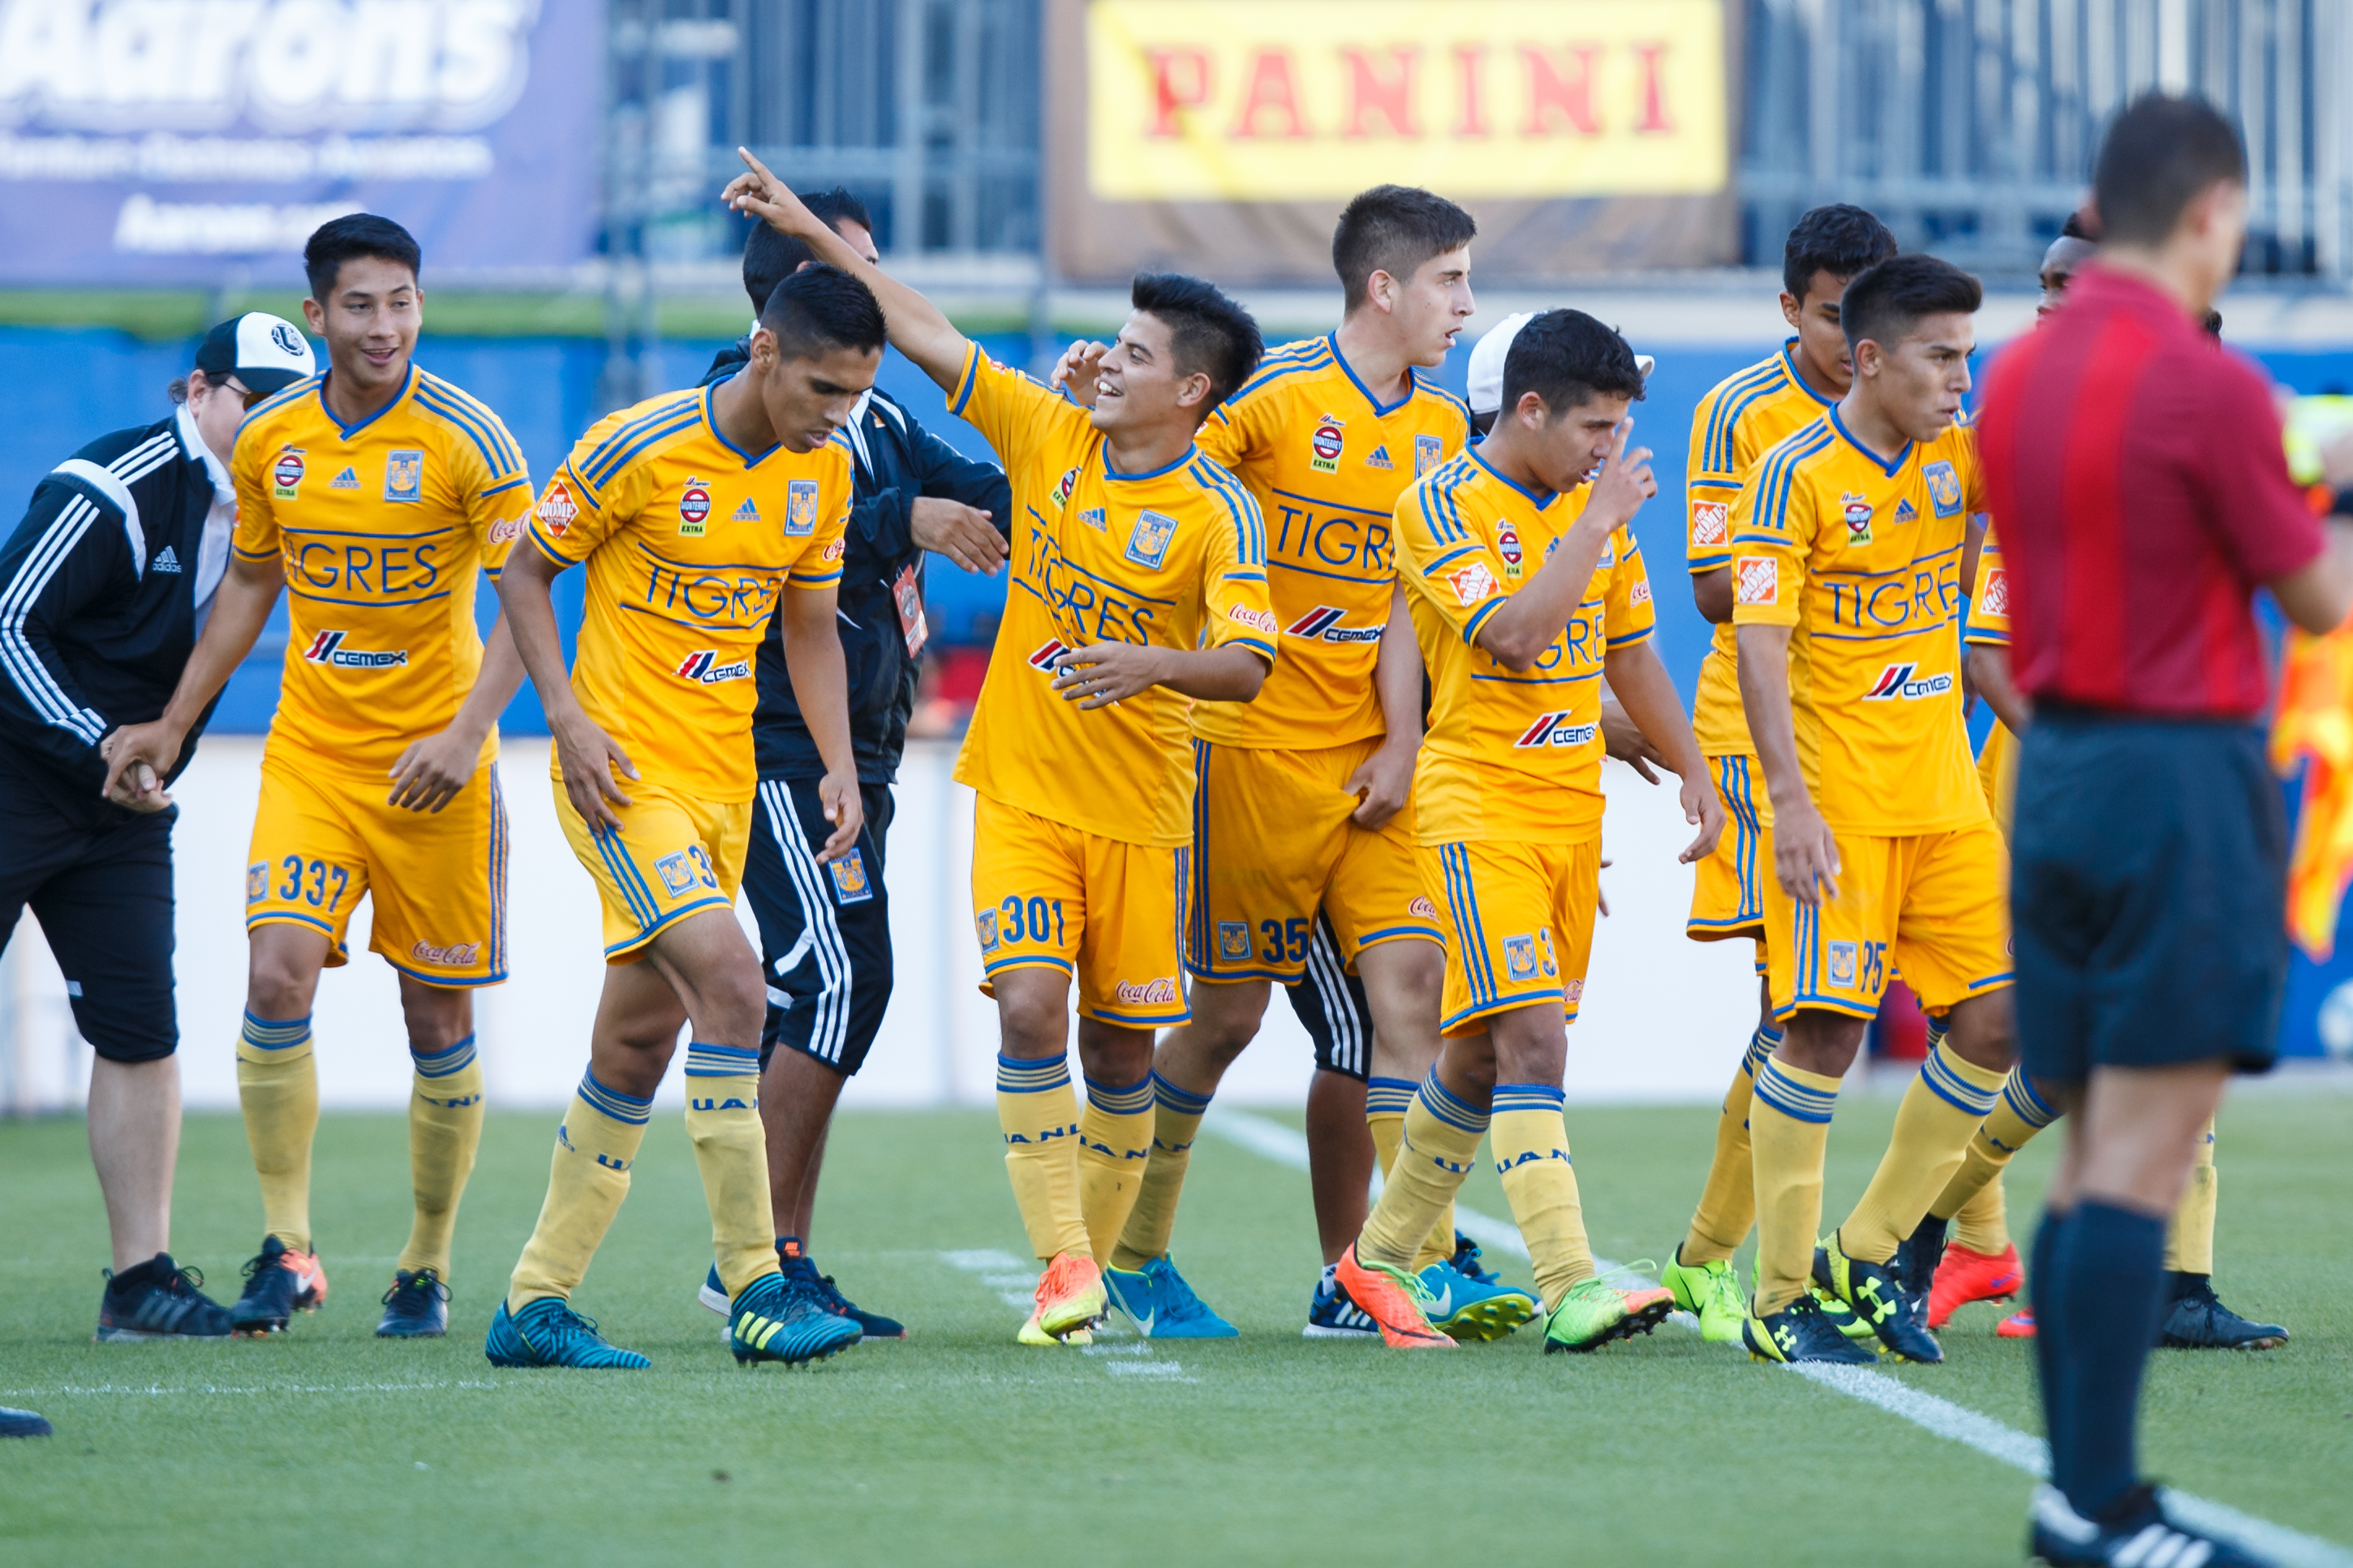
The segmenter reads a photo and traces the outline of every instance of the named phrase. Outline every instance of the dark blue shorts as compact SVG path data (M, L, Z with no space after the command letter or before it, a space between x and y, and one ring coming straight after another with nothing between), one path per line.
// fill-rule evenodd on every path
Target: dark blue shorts
M2169 721L2066 711L2042 712L2022 741L2011 849L2018 1025L2025 1069L2036 1079L2078 1084L2096 1067L2158 1067L2225 1058L2239 1070L2261 1071L2273 1062L2288 958L2284 910L2288 837L2281 788L2267 768L2260 734L2242 723Z
M861 784L864 826L855 849L840 862L821 866L815 858L833 831L824 816L817 780L762 780L758 785L743 886L760 931L768 1002L761 1054L763 1068L778 1044L803 1052L846 1077L856 1074L869 1052L886 1010L894 981L883 851L894 805L888 784Z
M30 906L64 975L77 1029L102 1058L132 1064L169 1057L176 1048L173 962L174 937L171 836L177 808L141 816L111 809L77 820L67 817L36 790L0 785L0 952L5 951L24 910Z

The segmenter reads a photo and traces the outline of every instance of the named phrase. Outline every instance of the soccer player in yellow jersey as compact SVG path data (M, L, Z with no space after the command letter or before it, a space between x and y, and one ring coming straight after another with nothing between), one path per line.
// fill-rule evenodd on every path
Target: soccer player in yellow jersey
M1099 365L1092 411L987 358L920 295L875 270L748 153L727 198L870 282L883 305L892 343L950 392L950 409L977 427L1005 460L1016 513L1011 585L996 649L955 775L976 791L973 879L976 932L1002 1025L997 1100L1013 1191L1034 1253L1046 1266L1021 1342L1047 1344L1080 1337L1107 1304L1099 1266L1125 1224L1152 1142L1152 1030L1187 1018L1179 957L1196 799L1188 721L1195 702L1249 702L1275 662L1278 630L1266 586L1267 538L1250 492L1193 444L1201 420L1243 383L1260 357L1259 332L1248 314L1204 282L1172 275L1140 274L1132 291L1134 311ZM1066 1066L1070 987L1075 971L1088 1108L1081 1117Z
M1697 941L1755 940L1760 994L1760 1016L1720 1109L1714 1156L1694 1218L1661 1279L1711 1341L1736 1342L1746 1316L1747 1298L1730 1264L1755 1219L1748 1122L1756 1068L1781 1040L1766 988L1762 883L1771 876L1771 810L1741 707L1732 615L1730 516L1742 482L1763 451L1816 419L1849 390L1852 374L1839 307L1851 277L1897 252L1895 238L1873 215L1853 205L1830 205L1806 212L1786 238L1780 309L1793 333L1779 352L1717 384L1694 412L1687 471L1686 554L1695 605L1715 629L1694 696L1692 724L1729 821L1715 852L1698 868L1687 934Z
M1419 480L1397 503L1396 539L1418 645L1431 674L1432 710L1414 786L1425 883L1442 898L1451 945L1443 982L1441 1056L1416 1091L1390 1178L1363 1232L1338 1264L1338 1279L1393 1346L1444 1348L1456 1342L1429 1322L1430 1293L1411 1264L1492 1127L1494 1157L1546 1308L1546 1350L1581 1352L1655 1326L1672 1308L1664 1289L1618 1290L1596 1277L1562 1114L1567 1030L1581 1005L1599 894L1602 682L1682 780L1681 801L1700 832L1681 858L1688 863L1713 851L1724 818L1672 685L1649 640L1654 618L1650 583L1629 522L1654 487L1646 449L1628 450L1628 407L1643 391L1634 354L1619 335L1583 312L1553 310L1525 323L1505 358L1501 415L1483 443Z
M592 426L543 492L501 590L554 733L555 805L567 839L600 893L607 970L586 1073L559 1128L545 1202L486 1337L485 1356L499 1366L645 1367L646 1356L608 1344L569 1304L627 1192L657 1088L688 1025L686 1122L711 1213L714 1265L729 1302L729 1342L737 1361L809 1362L857 1342L860 1325L828 1310L815 1283L779 1271L757 1086L765 984L733 906L747 851L755 786L754 661L773 614L809 732L827 770L818 791L834 831L818 857L828 863L859 840L861 809L835 618L852 467L840 430L873 379L884 341L881 313L865 285L828 266L788 275L769 298L749 342L749 363L724 383L651 398ZM585 562L586 614L568 680L550 595L554 577Z
M1971 515L1982 511L1974 443L1960 416L1980 289L1974 279L1929 256L1900 256L1852 280L1841 304L1855 379L1836 408L1768 450L1744 483L1732 517L1735 607L1743 704L1775 811L1775 875L1763 888L1771 1000L1786 1037L1757 1068L1750 1118L1760 1277L1743 1337L1755 1355L1783 1361L1870 1361L1872 1352L1843 1338L1809 1294L1810 1280L1843 1300L1904 1360L1940 1361L1921 1298L1902 1289L1898 1255L1955 1171L2015 1058L2004 850L1973 771L1962 715L1957 619L1969 567ZM1929 1010L1949 1012L1952 1032L1927 1058L1902 1103L1889 1148L1852 1215L1817 1248L1824 1150L1838 1089L1892 975L1899 971Z
M330 369L256 405L240 428L232 466L239 503L231 559L203 634L164 716L123 733L114 769L144 760L163 775L185 735L254 645L282 586L290 597L290 631L280 697L267 745L244 889L250 973L237 1064L241 1105L262 1192L267 1235L231 1316L239 1333L273 1333L327 1296L309 1215L311 1158L319 1110L310 1013L321 969L345 963L344 931L364 895L372 900L370 947L396 969L416 1072L409 1114L415 1215L376 1332L392 1338L446 1332L452 1230L480 1133L484 1079L475 1058L470 989L505 979L506 819L494 767L497 722L522 671L503 623L483 643L472 618L478 573L497 575L530 507L531 485L520 450L496 415L463 391L412 364L423 304L417 242L390 219L356 214L323 225L305 247L307 324L326 341Z

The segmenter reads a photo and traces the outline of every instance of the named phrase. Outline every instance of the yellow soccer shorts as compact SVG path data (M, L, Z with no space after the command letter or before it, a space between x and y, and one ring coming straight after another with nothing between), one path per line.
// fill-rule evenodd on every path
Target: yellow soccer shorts
M976 797L972 875L975 923L985 973L981 990L994 996L993 978L1014 969L1050 967L1075 975L1082 1015L1113 1026L1148 1028L1182 1023L1189 1016L1179 967L1180 920L1188 901L1190 847L1134 844L1090 834L982 795Z
M574 806L560 778L554 781L556 811L567 841L597 886L601 902L604 951L607 963L634 963L657 934L691 914L709 909L732 910L748 847L753 803L712 801L643 780L623 781L630 805L609 805L621 827L592 829Z
M1193 904L1187 916L1186 967L1197 978L1217 981L1264 979L1293 985L1303 979L1319 908L1329 920L1344 963L1352 970L1365 947L1407 938L1443 942L1438 910L1424 884L1409 804L1380 829L1367 829L1350 820L1359 800L1343 786L1382 742L1377 737L1341 746L1298 752L1235 747L1197 741Z
M1997 826L2007 841L2011 823L2017 781L2019 745L2011 732L1997 719L1989 731L1978 757L1978 778Z
M246 927L281 923L318 930L329 941L328 967L348 962L345 936L352 914L364 895L372 899L370 948L404 974L427 984L454 987L496 984L508 977L505 925L509 845L508 827L496 768L485 763L438 814L391 806L389 778L348 776L326 759L274 744L266 749L246 876Z
M1836 834L1841 863L1838 898L1810 908L1798 903L1768 875L1765 889L1770 994L1774 1016L1782 1019L1797 1009L1819 1009L1864 1018L1874 1016L1888 981L1899 973L1929 1013L1942 1013L1957 1003L2012 984L2007 849L1995 826L1986 822L1947 832L1903 837Z
M1761 771L1754 755L1737 753L1706 757L1710 777L1725 814L1725 826L1712 855L1697 866L1691 912L1686 923L1687 937L1701 942L1751 937L1762 944L1764 934L1763 883L1774 877L1770 806Z
M1577 844L1475 841L1422 847L1422 862L1429 885L1442 889L1449 940L1441 1007L1441 1034L1477 1034L1493 1015L1546 1003L1560 1006L1567 1020L1575 1020L1580 1005L1598 905L1600 844L1598 838Z

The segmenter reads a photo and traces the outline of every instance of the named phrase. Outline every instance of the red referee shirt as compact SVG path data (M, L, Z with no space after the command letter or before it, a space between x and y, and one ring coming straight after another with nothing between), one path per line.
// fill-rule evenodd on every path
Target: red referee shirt
M2031 698L2166 717L2255 717L2266 703L2269 669L2250 603L2254 587L2306 566L2323 551L2323 531L2286 474L2279 422L2263 376L2233 353L2221 349L2176 302L2149 284L2093 263L2075 272L2062 307L2001 354L1990 372L1978 428L1988 496L2008 572L2013 678Z

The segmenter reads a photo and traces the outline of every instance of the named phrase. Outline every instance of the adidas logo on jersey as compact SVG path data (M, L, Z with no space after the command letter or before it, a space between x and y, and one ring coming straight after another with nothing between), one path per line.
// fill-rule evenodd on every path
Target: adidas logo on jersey
M675 673L682 679L701 684L713 684L746 679L752 675L751 660L743 659L722 665L717 662L716 650L698 650L687 656L677 668Z
M174 547L167 543L153 562L150 569L158 573L177 574L182 573L183 568Z
M1318 606L1285 629L1283 636L1336 643L1375 642L1380 639L1384 627L1348 627L1339 625L1345 613L1343 609L1331 606Z
M1394 467L1393 462L1387 451L1385 445L1377 445L1366 458L1366 467L1376 469L1391 470Z
M747 496L731 516L731 521L739 523L757 523L760 520L760 515L754 500Z
M1598 731L1597 723L1570 724L1570 712L1565 710L1541 714L1514 742L1515 749L1551 746L1578 746L1589 742Z
M301 655L305 661L346 668L376 668L407 665L408 650L361 650L345 647L343 644L349 634L342 629L319 632Z
M355 491L362 488L353 467L347 466L330 481L329 489Z
M1948 674L1936 674L1924 677L1916 676L1917 663L1906 662L1887 665L1864 696L1864 700L1919 700L1952 690L1955 678Z

